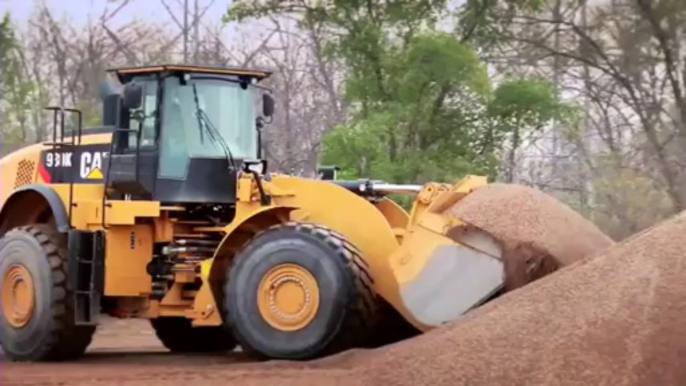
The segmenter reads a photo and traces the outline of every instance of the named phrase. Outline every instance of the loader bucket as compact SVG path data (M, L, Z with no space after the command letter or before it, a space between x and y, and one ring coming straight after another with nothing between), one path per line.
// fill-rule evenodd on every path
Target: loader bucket
M399 300L403 305L399 308L407 319L421 330L428 330L458 318L470 310L482 304L503 288L505 281L505 271L500 246L492 236L480 229L443 213L473 189L485 184L485 180L475 180L476 177L469 177L452 187L425 186L425 190L418 195L409 225L399 248L390 258L391 268L398 284Z

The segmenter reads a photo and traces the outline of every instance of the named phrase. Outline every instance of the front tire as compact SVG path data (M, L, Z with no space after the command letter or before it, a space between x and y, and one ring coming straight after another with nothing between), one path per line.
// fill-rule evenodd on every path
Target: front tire
M343 236L327 228L311 224L288 223L275 226L257 235L237 256L227 275L225 286L225 317L244 351L262 359L277 359L300 360L332 354L362 344L370 330L376 306L376 298L366 264L355 247L350 244Z
M41 224L21 227L10 230L0 241L0 277L3 281L1 286L2 304L0 315L0 343L7 357L14 361L39 361L76 359L83 354L90 343L96 326L76 326L74 318L74 301L73 294L67 283L67 253L65 237L49 226Z

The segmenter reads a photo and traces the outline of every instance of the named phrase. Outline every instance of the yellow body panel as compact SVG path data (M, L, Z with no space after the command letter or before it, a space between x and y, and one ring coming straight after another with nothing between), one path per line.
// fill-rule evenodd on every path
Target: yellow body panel
M215 301L215 295L210 284L207 280L204 280L193 302L193 312L191 316L193 319L193 326L216 326L222 324L222 317Z
M125 296L129 297L148 296L151 292L151 278L146 271L146 265L152 260L152 228L147 225L138 225L134 226L111 226L107 232L104 293L107 296Z
M183 298L183 291L182 287L184 283L175 282L159 304L159 316L185 316L188 314L192 315L192 311L193 300Z
M71 197L71 226L76 229L91 230L101 230L107 227L104 296L149 296L151 279L145 268L152 257L153 227L149 225L137 225L137 219L146 218L159 219L161 209L159 202L129 201L107 201L105 205L105 215L103 219L103 204L104 184L95 182L90 184L76 183L72 185L64 183L48 184L60 198L64 207L68 212ZM39 171L40 158L41 152L52 149L52 145L36 144L23 148L0 160L0 209L4 209L8 197L19 187L31 184L46 184ZM108 144L111 139L111 134L82 135L80 145ZM15 213L24 215L35 209L30 202L22 207L11 208ZM161 232L169 229L169 221L158 222ZM133 249L130 248L130 237L132 232L136 235ZM30 165L31 173L21 173L21 168ZM65 138L64 142L70 142L72 138ZM30 216L26 220L32 222Z
M403 246L387 257L395 278L399 285L403 285L413 279L424 267L426 260L425 256L438 245L447 244L454 244L453 241L445 237L449 230L462 224L458 219L444 217L427 213L422 218L417 227L413 227L410 231L408 231L403 239Z
M298 193L291 196L275 198L275 201L282 205L294 206L302 208L293 212L291 219L297 221L311 222L324 225L342 234L361 251L363 257L369 265L369 270L373 279L373 287L376 292L390 303L401 305L397 296L397 283L394 279L388 257L398 248L399 244L391 225L385 216L365 199L354 194L343 188L326 181L310 180L286 176L278 176L273 179L273 183L284 189Z
M16 151L10 156L0 159L0 206L4 203L16 188L33 183L37 180L37 167L39 160L41 145L35 145L23 148ZM27 171L19 173L20 167Z
M407 212L399 205L395 202L387 198L384 198L375 205L378 210L382 213L389 223L393 229L404 229L407 227L409 220L409 216Z
M398 288L388 258L399 246L392 224L401 225L407 221L407 214L399 207L387 203L383 205L390 218L385 218L384 213L364 199L345 189L327 181L306 179L283 175L274 175L271 180L263 182L264 190L273 196L271 205L261 206L258 200L256 187L252 178L240 178L238 186L238 201L236 205L236 216L233 222L224 229L226 236L225 241L219 249L219 255L224 250L234 231L247 221L262 213L290 212L290 217L280 219L281 223L286 220L308 222L324 225L342 234L361 251L364 258L370 266L369 270L372 276L374 290L390 303L402 309L402 303L398 297ZM210 270L204 270L203 275L210 275ZM278 223L279 219L275 218L270 224Z
M153 201L108 201L106 205L105 218L107 224L118 225L134 225L137 218L157 218L160 214L160 203Z
M89 134L85 131L84 134L81 138L80 145L99 144L108 144L111 142L112 134L108 133L96 134ZM70 142L72 138L68 137L65 140L65 142Z

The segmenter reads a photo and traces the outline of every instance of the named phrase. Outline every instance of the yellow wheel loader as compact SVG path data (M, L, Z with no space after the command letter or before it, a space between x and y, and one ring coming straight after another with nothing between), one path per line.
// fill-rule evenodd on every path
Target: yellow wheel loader
M4 353L14 361L74 360L86 351L102 314L125 318L148 318L162 343L173 352L229 351L238 346L260 358L308 359L355 347L377 345L402 336L426 331L454 319L491 298L504 286L504 272L499 245L485 233L441 212L486 182L484 177L468 176L454 184L399 185L363 180L309 179L268 172L260 146L260 133L274 113L274 101L267 88L259 83L271 74L253 69L162 65L149 67L113 69L103 89L103 127L82 128L80 111L55 106L51 140L16 151L0 161L0 271L1 285L0 340ZM386 196L393 192L417 196L409 214ZM70 118L78 123L67 129L65 123Z

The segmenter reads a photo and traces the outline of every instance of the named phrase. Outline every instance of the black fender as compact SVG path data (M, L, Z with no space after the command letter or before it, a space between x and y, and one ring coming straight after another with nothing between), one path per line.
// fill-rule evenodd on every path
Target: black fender
M63 233L67 233L71 228L67 211L60 197L55 190L48 186L39 184L28 184L17 189L10 195L0 211L0 227L4 224L12 203L20 198L20 196L28 192L33 192L42 196L49 206L52 212L58 232ZM7 230L9 229L0 229L0 234Z

